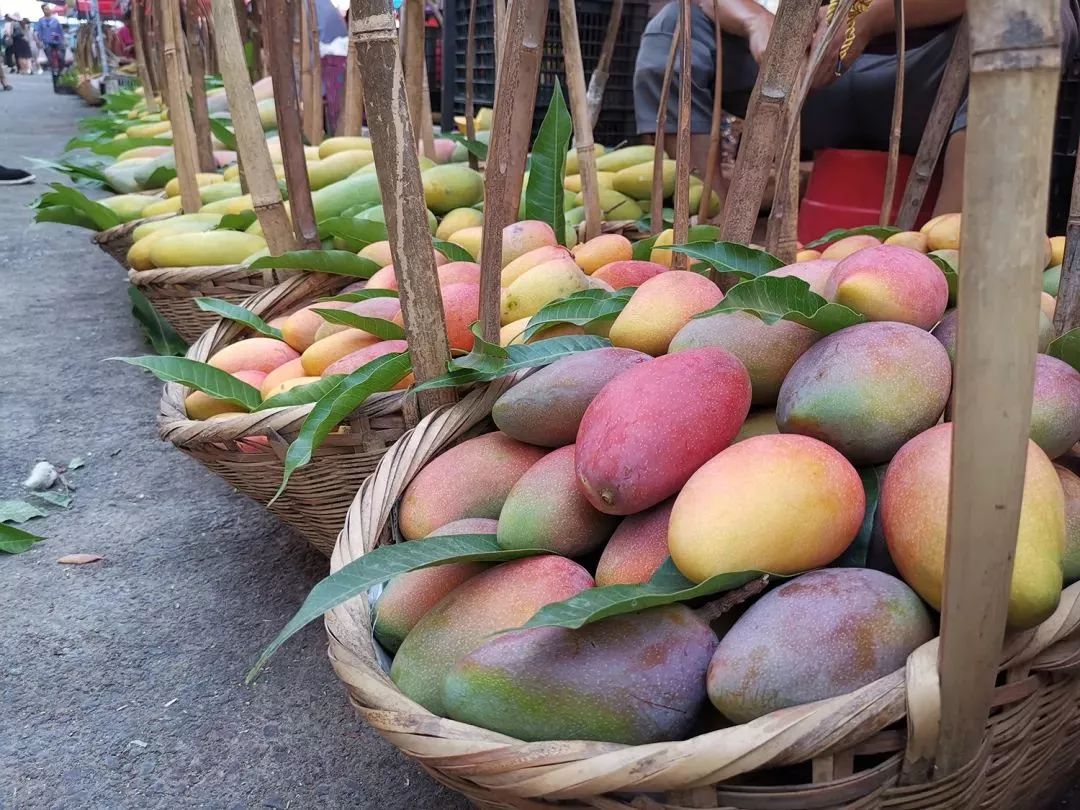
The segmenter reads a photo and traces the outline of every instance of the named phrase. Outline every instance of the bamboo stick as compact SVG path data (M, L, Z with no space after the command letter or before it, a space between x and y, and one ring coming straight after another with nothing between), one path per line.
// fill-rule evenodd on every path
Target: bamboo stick
M422 126L424 43L424 0L405 0L402 15L402 28L403 56L409 114L414 133L419 134Z
M587 101L575 0L559 0L559 12L567 86L573 123L575 145L579 159L579 169L585 209L585 239L589 240L600 234L601 213L595 151Z
M144 95L147 111L151 113L157 113L160 109L156 96L157 89L149 65L144 27L144 16L143 3L138 0L133 0L131 8L132 31L137 69L140 82L144 89Z
M692 31L691 0L680 0L680 23L681 54L676 149L676 182L674 198L673 244L684 244L688 241L689 225L689 184L691 133L692 53L693 48ZM673 270L687 270L689 257L681 253L674 253L671 266Z
M894 0L894 17L897 57L897 72L893 102L889 148L889 157L887 167L883 200L879 221L880 225L888 225L891 219L898 169L904 98L906 58L906 44L904 0Z
M704 186L698 213L698 222L703 223L708 220L714 185L720 169L719 163L720 159L723 85L723 71L722 56L723 52L722 29L720 25L721 13L720 0L713 0L714 16L714 41L716 53L714 83L714 95L710 133L710 142L704 176ZM721 199L721 211L725 202Z
M163 53L167 78L169 116L173 134L173 144L177 174L179 181L183 211L190 213L198 211L201 206L201 201L196 176L197 172L195 134L190 112L185 95L176 22L176 0L163 0L161 17L163 40Z
M731 187L726 201L722 240L747 243L751 240L764 192L773 164L776 146L785 117L787 104L812 32L819 4L816 0L786 0L780 5L750 103Z
M493 0L493 29L494 33L493 42L493 50L495 73L494 99L499 97L499 88L502 70L501 69L507 34L507 0Z
M252 47L252 64L250 70L253 80L262 79L266 74L264 36L263 37L262 4L263 0L250 0L251 4L250 18L246 18L246 28Z
M202 39L201 12L199 8L199 0L187 0L187 39L188 61L192 71L191 86L191 99L192 117L196 143L197 158L199 169L204 172L213 172L216 168L216 162L213 154L205 85L206 70Z
M445 372L450 357L434 255L424 202L415 138L408 113L404 75L398 53L395 21L390 0L351 0L350 35L355 44L358 59L365 68L361 73L369 117L369 127L403 314L404 326L417 382L424 381ZM440 406L454 401L453 389L421 391L417 396L420 413L425 414Z
M466 137L470 140L475 140L476 136L475 123L474 95L476 41L476 20L477 0L470 0L466 49L465 104L464 112L466 127ZM479 162L477 157L469 150L468 155L469 166L474 170L479 170Z
M663 162L665 158L666 123L669 97L675 62L682 33L681 21L673 34L670 46L660 93L654 142L654 152L650 207L650 235L658 235L663 229Z
M597 64L590 78L586 95L589 112L589 119L594 130L597 123L602 106L614 50L616 45L623 11L624 0L613 0L609 12L609 16L601 51Z
M162 16L162 0L148 0L147 7L151 12L148 19L149 25L145 26L154 83L163 103L167 103L169 97L168 80L164 66L163 49L163 31L161 23Z
M319 47L319 36L317 27L313 27L312 31L313 39L313 59L312 70L313 74L312 117L312 131L314 138L309 142L314 145L320 144L324 138L326 128L325 119L325 107L323 93L322 62Z
M307 0L297 0L297 10L299 22L300 54L299 72L300 82L300 106L302 121L302 129L306 143L316 145L319 141L314 120L315 108L315 95L312 47L312 26L311 3Z
M1066 233L1066 248L1062 265L1056 304L1054 323L1056 333L1060 335L1080 326L1080 160L1078 160L1074 174L1071 201Z
M212 12L217 33L217 46L223 81L232 118L239 159L243 168L242 176L251 194L254 209L271 253L277 255L295 249L296 245L288 215L284 207L280 190L263 131L256 101L245 62L239 25L231 0L212 0Z
M423 79L422 88L422 101L421 110L422 114L421 127L421 141L423 154L434 160L436 156L434 141L434 126L427 66L425 52L422 75Z
M1001 652L1024 481L1034 373L1053 124L1061 58L1057 0L970 0L971 71L965 169L961 262L974 271L960 272L958 339L955 370L949 525L939 653L941 706L935 774L943 777L967 765L982 746Z
M778 165L776 181L777 188L767 226L766 249L789 264L794 262L797 254L797 231L800 181L800 153L793 149L787 157L787 164ZM800 137L801 128L796 121L795 137L796 143Z
M362 83L355 45L350 38L348 47L346 63L346 74L343 107L339 118L336 135L341 136L358 136L362 133L364 103Z
M505 52L501 67L485 177L485 206L481 254L481 324L485 339L497 343L500 327L500 305L503 229L516 219L533 120L540 64L545 36L548 5L544 2L513 2L510 7Z
M970 57L969 25L966 16L958 25L952 50L946 64L935 101L921 139L919 147L896 218L896 226L904 230L911 230L915 225L944 144L968 82L968 69Z

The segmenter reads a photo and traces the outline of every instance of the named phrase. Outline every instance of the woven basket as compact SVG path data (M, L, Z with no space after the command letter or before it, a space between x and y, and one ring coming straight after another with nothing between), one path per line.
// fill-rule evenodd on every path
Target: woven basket
M295 270L254 270L243 265L179 267L128 271L130 282L141 290L154 307L185 341L192 343L219 321L217 314L199 309L194 300L201 297L213 297L237 304L244 304L250 297L306 272Z
M846 695L776 712L747 724L712 731L683 741L636 746L580 741L523 742L470 725L437 717L404 696L379 665L367 598L356 598L326 614L330 659L353 704L366 721L443 784L469 797L478 807L535 810L554 807L612 810L680 810L684 808L738 808L748 810L802 810L831 808L1035 808L1073 779L1072 766L1080 756L1080 585L1067 588L1054 615L1036 629L1011 636L1006 644L995 702L978 756L961 770L934 782L927 769L936 744L939 716L937 638L911 653L905 668ZM334 571L390 539L390 526L396 501L419 470L471 427L483 421L506 383L467 395L457 406L429 415L390 449L356 496L330 561Z
M405 431L404 392L388 392L373 395L348 419L343 432L331 434L315 452L309 464L294 472L284 493L268 509L297 530L319 551L329 556L354 495L366 477L374 471L383 454ZM188 420L183 403L191 389L176 383L167 383L160 404L159 427L161 436L258 502L267 506L282 482L284 455L313 405L273 409L217 421ZM290 311L320 296L331 295L351 280L345 277L303 273L241 302L265 320ZM220 319L193 344L187 356L202 361L244 333L244 326Z

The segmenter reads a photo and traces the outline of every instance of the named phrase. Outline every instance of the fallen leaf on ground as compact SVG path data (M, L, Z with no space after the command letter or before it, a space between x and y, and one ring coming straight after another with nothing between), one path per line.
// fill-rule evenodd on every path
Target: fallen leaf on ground
M52 490L33 492L33 496L49 503L66 509L70 507L73 500L72 496L64 492Z
M42 517L46 515L45 511L30 503L22 500L1 500L0 505L0 523L22 523L36 517Z
M81 457L75 457L68 463L67 468L69 470L73 470L78 469L85 466L85 460Z
M76 553L63 556L56 561L59 564L82 565L103 560L103 556L95 554Z

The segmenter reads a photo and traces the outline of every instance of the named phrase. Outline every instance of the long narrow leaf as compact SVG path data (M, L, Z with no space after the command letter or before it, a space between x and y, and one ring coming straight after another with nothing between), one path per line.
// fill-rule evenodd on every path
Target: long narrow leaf
M98 231L97 226L84 212L69 205L51 205L38 209L35 213L33 218L36 223L58 223Z
M865 494L865 508L863 521L856 537L845 551L832 565L836 567L851 567L862 568L866 567L874 524L878 509L881 485L886 471L887 465L876 467L867 467L859 470Z
M172 147L172 140L158 137L148 138L128 138L120 140L111 140L99 141L88 145L89 150L95 154L112 157L116 157L127 151L137 148L149 146L155 146Z
M486 161L488 154L488 145L482 141L474 139L470 139L460 133L448 132L444 132L440 137L449 139L461 144L467 151L481 161Z
M283 336L280 330L267 324L264 320L249 310L243 307L224 300L206 297L200 297L194 300L200 310L217 314L224 318L238 322L265 336L281 340Z
M33 544L45 539L45 538L7 524L0 523L0 552L11 554L16 554L24 552L31 548Z
M328 322L362 330L385 340L400 340L405 338L404 328L395 323L385 319L361 315L344 310L326 309L313 309L313 311Z
M235 136L232 130L219 118L211 117L209 123L212 134L220 141L227 150L236 151L236 143Z
M846 229L833 229L821 237L805 245L805 249L815 249L851 236L862 235L870 235L882 241L895 234L901 232L900 228L893 226L869 225Z
M50 169L74 177L90 180L99 185L108 186L108 180L102 170L96 166L67 160L58 162L41 159L29 158L30 164L36 168Z
M1080 372L1080 326L1065 333L1051 342L1047 349L1047 353L1051 356L1064 361Z
M53 190L48 196L49 200L64 205L69 205L85 214L94 224L98 230L104 230L119 225L123 221L120 216L107 207L90 199L79 191L59 183L52 183L49 187Z
M507 349L497 344L488 342L483 337L480 322L475 322L470 327L474 337L473 349L465 356L451 359L448 365L450 371L469 370L484 373L498 373L509 360L509 355Z
M945 276L949 292L949 298L950 306L954 306L957 299L958 287L958 275L955 267L943 256L939 255L935 255L931 253L926 256L935 263Z
M399 298L397 290L373 288L371 289L365 289L317 299L320 302L325 302L334 301L339 302L354 303L367 300L374 298L386 297Z
M528 181L525 194L524 209L525 219L547 222L554 229L558 244L566 245L565 199L564 180L566 157L573 131L572 121L562 93L561 84L556 78L550 103L533 146Z
M708 225L698 225L689 227L688 238L689 242L714 242L720 239L720 230L718 226ZM632 259L645 261L650 260L651 254L659 235L640 240L634 243L632 250Z
M234 404L249 412L260 404L261 397L257 389L226 372L204 363L184 357L143 356L145 357L122 357L110 358L146 369L163 381L178 382L214 397Z
M336 374L320 378L318 381L294 387L279 394L270 397L262 402L255 410L258 411L267 410L272 408L297 406L316 402L332 390L346 378L344 374Z
M379 268L376 263L348 251L336 250L300 250L283 253L277 256L265 256L258 259L249 266L253 269L290 269L309 270L362 278L370 278Z
M448 260L453 262L462 261L474 262L475 260L471 253L463 247L454 243L439 239L433 239L433 243L435 250L445 256Z
M603 290L587 290L575 293L546 305L530 319L521 336L523 341L527 341L539 332L559 324L569 324L583 326L614 320L627 304L635 288L627 288L614 293L609 293Z
M224 215L213 230L227 230L246 231L256 220L257 216L254 210L246 210L239 213Z
M721 313L744 311L752 313L769 325L782 319L792 321L826 334L866 321L865 316L845 306L830 302L810 290L809 283L795 277L764 276L739 283L729 291L718 305L694 317L702 318Z
M188 351L188 345L168 322L157 311L139 288L129 284L128 293L132 303L132 310L134 317L138 320L154 350L157 354L167 356L183 356Z
M388 234L385 223L366 219L348 218L341 216L329 218L319 223L319 233L321 238L336 237L344 239L348 242L350 247L359 250L375 242L386 241Z
M766 251L733 242L701 242L689 242L683 245L662 246L654 249L682 253L701 262L720 273L731 273L744 278L756 278L785 265L782 260Z

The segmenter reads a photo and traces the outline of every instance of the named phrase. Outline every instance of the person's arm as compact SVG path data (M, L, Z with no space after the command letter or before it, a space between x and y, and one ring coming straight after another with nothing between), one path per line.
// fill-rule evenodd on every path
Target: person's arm
M751 53L756 61L760 62L767 46L774 19L773 14L754 0L721 0L718 4L711 0L696 0L697 5L703 9L708 17L719 24L721 29L725 32L747 39Z

